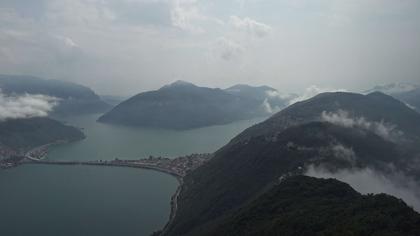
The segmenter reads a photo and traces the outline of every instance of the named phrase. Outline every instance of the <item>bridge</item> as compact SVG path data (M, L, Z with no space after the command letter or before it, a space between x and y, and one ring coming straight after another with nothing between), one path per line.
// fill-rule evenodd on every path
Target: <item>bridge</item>
M25 162L23 164L32 164L55 165L77 165L100 166L109 166L124 167L139 168L153 170L169 174L177 178L181 178L185 175L173 168L162 167L158 165L156 165L145 163L136 162L129 160L119 160L105 161L101 160L95 161L70 161L48 160L38 160L34 158L30 158L26 157L31 161Z
M107 166L126 167L148 169L157 171L169 174L175 177L180 181L187 173L195 169L203 164L211 158L213 154L193 154L191 155L174 158L151 157L143 159L135 160L122 160L118 159L110 160L79 161L76 160L72 161L54 160L40 159L33 157L29 155L25 155L26 161L22 162L22 164L33 164L56 165L77 165L100 166Z

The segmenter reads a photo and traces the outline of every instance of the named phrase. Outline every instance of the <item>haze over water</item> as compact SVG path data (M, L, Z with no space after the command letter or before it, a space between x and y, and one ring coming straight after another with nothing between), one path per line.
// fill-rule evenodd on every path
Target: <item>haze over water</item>
M0 172L0 200L3 204L0 219L3 234L8 236L21 235L65 236L120 235L147 235L163 226L169 218L170 199L178 184L176 179L168 175L148 170L110 167L26 165ZM184 131L175 131L135 128L96 123L97 114L68 118L67 123L83 128L87 138L78 142L52 147L48 155L49 159L61 160L136 159L146 157L150 155L175 157L192 153L213 152L225 144L237 134L246 128L262 120L258 119L233 123L228 125L216 126Z

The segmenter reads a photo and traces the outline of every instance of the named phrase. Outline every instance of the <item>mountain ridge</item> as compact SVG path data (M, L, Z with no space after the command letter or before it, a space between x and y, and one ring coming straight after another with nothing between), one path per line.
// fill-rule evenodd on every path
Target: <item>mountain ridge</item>
M216 88L200 87L188 82L182 81L176 81L157 90L140 93L122 102L110 111L99 118L99 122L120 124L125 125L151 127L169 129L191 129L205 126L227 124L235 121L267 116L273 111L266 109L263 100L248 96L241 96L229 93L222 89Z

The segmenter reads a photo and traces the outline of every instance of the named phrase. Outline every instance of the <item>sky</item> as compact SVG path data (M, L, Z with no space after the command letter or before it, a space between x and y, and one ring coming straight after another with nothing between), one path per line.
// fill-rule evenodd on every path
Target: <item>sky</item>
M255 85L269 85L283 92L299 92L311 87L342 89L357 91L368 89L376 85L399 81L420 83L420 1L414 0L203 0L0 0L0 74L22 74L70 81L89 86L99 93L125 96L160 87L176 80L185 80L202 86L225 87L240 83Z

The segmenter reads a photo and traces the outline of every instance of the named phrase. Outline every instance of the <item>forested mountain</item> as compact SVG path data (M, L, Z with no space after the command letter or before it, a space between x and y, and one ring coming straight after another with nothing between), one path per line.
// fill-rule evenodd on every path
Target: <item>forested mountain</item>
M338 122L350 122L350 125L354 125L355 120L370 122L371 121L390 125L402 131L406 135L416 139L420 138L420 115L401 102L392 97L379 92L376 92L365 95L353 93L338 92L334 93L326 93L320 94L308 100L296 103L281 111L274 115L264 122L249 128L236 137L233 142L244 140L250 137L262 135L272 135L282 131L288 127L312 121L319 121L323 119L323 112L330 113L334 113ZM348 114L339 114L341 111Z
M173 129L188 129L212 125L226 124L234 121L247 119L269 115L271 111L267 110L263 103L264 101L250 97L231 94L221 89L215 88L199 87L190 83L182 81L178 81L157 90L141 93L121 103L115 107L109 112L99 118L99 122L113 123L134 126L155 127Z
M237 222L235 216L248 219L256 225L256 230L264 228L257 220L260 215L252 215L253 210L260 207L274 210L268 202L261 200L256 206L248 205L262 196L267 196L276 192L278 180L285 177L304 174L309 166L321 166L333 172L341 169L362 168L370 167L387 174L391 167L411 176L420 176L420 168L415 164L420 152L416 144L420 136L419 127L420 115L392 97L379 93L364 95L348 93L325 93L303 102L297 103L271 117L267 120L245 131L232 140L229 144L217 151L213 159L184 178L184 184L179 197L176 217L165 231L163 235L201 235L207 232L218 232L213 235L223 232L231 233L246 225ZM337 230L347 230L348 225L341 224L340 220L345 219L354 220L356 216L346 216L337 220L337 229L325 227L325 222L315 222L327 230L332 230L333 235L339 235ZM278 228L274 228L265 235L272 235L278 229L288 229L287 226L279 224ZM335 205L316 206L316 201L306 207L334 208ZM368 229L381 233L382 228L376 225ZM284 213L293 216L293 211L306 210L296 208ZM356 232L366 226L367 222L361 222L360 228L350 232ZM370 217L368 211L361 213L360 217ZM288 228L296 233L288 235L298 235L299 229ZM357 196L354 204L365 204L358 200ZM410 212L403 204L396 205ZM405 227L397 226L393 230L401 230ZM261 214L262 219L272 216ZM376 199L381 198L376 196L366 199ZM318 200L329 202L328 198ZM325 220L330 218L319 218Z

